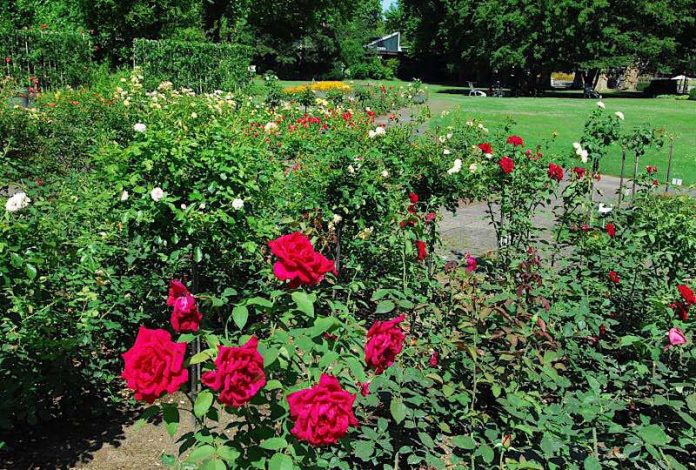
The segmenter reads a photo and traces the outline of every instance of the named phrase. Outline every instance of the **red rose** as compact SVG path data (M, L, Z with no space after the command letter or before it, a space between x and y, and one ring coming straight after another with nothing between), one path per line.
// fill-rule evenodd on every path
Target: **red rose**
M585 169L581 167L577 167L573 168L573 172L574 172L578 179L582 179L584 177L585 173Z
M319 384L310 388L291 393L287 397L290 415L295 422L291 432L299 440L309 442L312 446L317 446L334 444L347 434L349 426L357 426L358 422L353 411L353 406L356 396L343 389L340 383L334 376L322 374Z
M616 234L616 228L614 224L612 223L608 223L605 225L605 229L609 237L614 238Z
M621 280L617 273L615 271L611 270L608 275L610 281L616 284L618 284L620 281Z
M479 149L485 154L493 154L493 149L491 144L489 143L483 143L478 145Z
M173 329L177 332L198 332L202 319L202 315L199 311L195 299L181 281L175 280L171 280L167 301L167 305L173 308L170 320Z
M414 204L410 204L408 207L407 211L411 214L416 214L417 212L416 208Z
M670 304L670 308L672 308L675 312L684 322L688 320L689 309L691 307L687 304L682 302L677 301Z
M439 353L436 351L434 351L431 355L429 359L429 366L433 367L437 367L437 366L439 362Z
M692 305L696 304L696 294L686 285L678 285L677 288L682 298L688 305Z
M266 378L263 368L263 359L257 350L258 342L257 337L252 337L241 347L230 347L220 346L218 355L215 362L216 370L203 373L201 379L202 383L213 390L220 392L218 401L228 406L238 408L251 400L266 383Z
M410 192L408 196L411 203L414 204L418 203L419 201L419 197L416 193Z
M436 218L436 214L435 212L431 212L425 215L425 222L428 223L429 223L433 222Z
M522 138L518 136L514 135L508 136L507 143L512 145L516 147L517 146L524 146L524 143Z
M141 326L134 344L126 353L122 354L125 364L124 370L121 375L127 382L128 387L135 391L135 398L150 403L165 393L173 393L188 380L188 370L183 366L186 349L186 343L176 343L172 341L170 333L164 330L158 329L152 330Z
M427 255L427 250L425 241L417 240L415 243L417 251L417 258L419 261L423 261L425 259Z
M581 230L584 232L588 232L590 229L589 225L585 223L584 222L581 226Z
M510 174L514 169L514 162L510 157L506 156L502 158L501 158L499 162L499 165L502 171L506 174Z
M10 58L9 56L5 58L5 60L6 64L10 64L12 61L11 56Z
M606 335L606 326L603 324L601 324L599 328L599 337L602 337Z
M651 175L657 172L657 167L655 166L648 165L646 168L646 172L650 175Z
M342 116L343 120L347 122L352 120L353 115L352 114L350 111L346 111Z
M405 335L398 324L405 319L404 314L387 321L376 321L367 333L367 342L365 346L365 360L368 366L373 369L378 375L394 363L396 356L402 351Z
M548 167L548 176L552 179L559 182L563 179L564 175L564 173L563 168L553 163L550 163Z
M289 287L295 288L301 285L311 286L319 284L324 278L326 273L337 274L334 262L315 251L309 239L303 233L295 232L269 242L269 247L278 260L274 265L274 272L277 278L282 281L290 280Z

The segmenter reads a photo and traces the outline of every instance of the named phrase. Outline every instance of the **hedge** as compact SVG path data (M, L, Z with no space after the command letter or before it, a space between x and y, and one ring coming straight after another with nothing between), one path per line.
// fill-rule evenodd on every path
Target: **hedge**
M234 44L220 44L171 40L157 40L137 39L134 43L134 65L141 67L146 88L152 88L165 80L171 81L176 87L187 87L200 92L207 92L219 89L231 90L244 86L250 78L249 69L251 48Z
M12 77L24 86L33 85L33 78L38 79L38 85L42 90L53 89L69 85L76 86L84 84L89 80L92 63L92 42L87 34L72 32L37 31L27 30L0 30L0 66L4 68L3 75Z

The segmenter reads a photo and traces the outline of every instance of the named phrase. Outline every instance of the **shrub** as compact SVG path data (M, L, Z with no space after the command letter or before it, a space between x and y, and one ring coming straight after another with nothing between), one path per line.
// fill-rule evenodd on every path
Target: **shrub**
M170 40L158 40L136 39L133 48L134 62L142 68L146 89L154 88L163 81L170 81L177 87L186 87L201 92L211 92L217 89L235 90L246 85L251 77L249 70L251 51L248 47L235 44L219 44Z
M84 33L24 30L19 31L7 30L0 30L0 55L2 62L4 75L14 78L19 88L36 87L43 90L71 86L75 87L86 83L92 67L92 44L89 36Z

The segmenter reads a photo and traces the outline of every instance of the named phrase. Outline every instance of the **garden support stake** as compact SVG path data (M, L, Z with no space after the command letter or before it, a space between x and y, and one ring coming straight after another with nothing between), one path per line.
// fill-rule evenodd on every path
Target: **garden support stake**
M668 162L668 166L666 175L665 188L665 193L669 192L670 179L671 175L672 164L673 156L673 151L674 139L672 135L670 135L670 142Z
M635 197L636 187L636 183L638 171L639 158L639 154L637 151L635 154L634 164L633 177L632 185L631 198L632 202L634 201Z
M618 205L620 208L623 198L624 175L625 173L626 151L626 149L622 147L622 156L621 167L620 180L618 200Z

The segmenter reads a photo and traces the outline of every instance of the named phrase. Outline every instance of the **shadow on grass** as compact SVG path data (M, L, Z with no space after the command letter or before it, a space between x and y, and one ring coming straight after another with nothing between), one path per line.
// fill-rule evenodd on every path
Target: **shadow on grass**
M536 96L513 96L507 95L503 98L560 98L577 99L598 100L595 98L584 98L582 90L545 90ZM639 99L644 98L650 98L642 92L618 92L612 91L602 94L602 99L627 98ZM438 94L447 94L469 96L470 88L445 88L434 92ZM479 87L475 89L489 93L489 89ZM504 90L505 93L509 94L510 90ZM477 98L494 98L490 96Z

